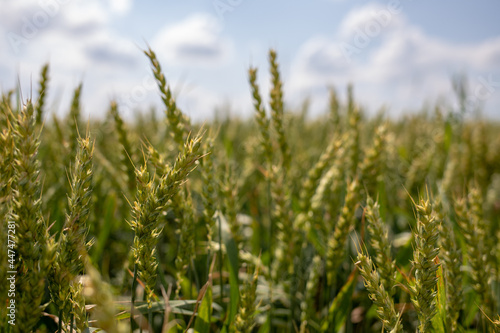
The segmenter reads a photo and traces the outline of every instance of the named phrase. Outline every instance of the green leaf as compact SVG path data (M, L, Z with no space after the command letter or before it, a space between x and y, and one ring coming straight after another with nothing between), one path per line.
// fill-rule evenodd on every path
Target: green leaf
M106 199L104 206L104 218L97 240L92 252L91 257L93 263L98 263L102 257L105 248L108 242L107 241L110 235L115 222L114 219L114 213L117 208L116 195L112 192Z
M181 289L184 295L188 295L190 298L195 299L198 297L198 291L195 284L189 279L183 276L181 283Z
M467 292L466 292L464 296L465 300L464 309L465 314L464 319L462 322L465 328L471 326L475 319L476 315L479 310L477 304L480 304L480 296L471 289Z
M212 309L212 289L210 284L208 287L201 304L198 310L198 314L196 319L194 328L195 332L206 333L210 332L210 328Z
M236 244L233 238L227 238L225 244L227 255L226 257L229 269L230 294L228 314L225 323L228 327L231 324L237 312L239 300L239 287L238 272L239 268L238 257L238 249Z
M437 313L432 319L432 325L435 333L444 333L448 332L447 327L446 304L447 300L443 275L442 266L439 266L437 273L438 275L437 293L436 302Z
M323 323L321 327L321 332L339 332L341 328L345 323L349 314L349 310L351 306L352 297L354 289L356 282L356 278L358 273L357 269L353 270L344 286L343 286L338 294L332 303L329 309L327 318Z
M319 255L324 256L325 256L326 252L326 247L324 237L324 235L322 238L318 232L318 229L312 228L310 228L307 237L318 253Z

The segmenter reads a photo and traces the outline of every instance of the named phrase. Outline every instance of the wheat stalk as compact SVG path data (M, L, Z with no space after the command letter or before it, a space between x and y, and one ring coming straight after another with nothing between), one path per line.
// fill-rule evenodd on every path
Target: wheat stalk
M394 295L395 291L394 287L396 278L396 267L395 260L392 260L391 249L391 245L386 228L380 216L380 207L378 203L374 202L372 198L368 197L365 209L365 213L368 223L367 228L371 238L370 243L376 254L374 258L375 263L378 268L380 275L380 279L382 284L391 297Z
M182 113L178 108L174 98L163 73L159 62L153 50L149 49L143 53L149 58L153 72L159 88L161 97L166 110L166 114L170 132L175 141L181 149L189 132L190 123L189 118Z
M115 130L118 135L118 140L122 147L121 156L120 160L125 173L127 178L127 184L128 188L131 193L135 190L136 186L135 181L135 170L132 162L131 161L131 155L133 154L132 147L130 142L128 133L122 118L119 113L117 103L114 101L112 101L110 107L110 112L114 120L115 124Z
M35 105L36 123L41 125L43 118L44 110L46 94L47 94L47 87L49 79L48 73L49 69L49 64L47 63L42 67L40 80L39 83L38 100L36 104Z
M423 333L428 332L431 326L431 321L436 313L436 304L437 282L438 281L437 272L439 266L436 262L436 258L439 252L438 242L439 238L439 222L435 217L429 200L421 199L419 204L414 203L418 215L416 231L414 231L415 245L413 264L415 271L415 284L411 286L411 299L417 312L419 321L418 332Z
M333 285L336 274L336 271L343 260L345 252L345 246L349 232L354 226L354 221L355 213L358 203L358 181L355 179L348 184L344 205L341 212L337 223L333 232L329 235L326 254L326 267L328 284Z
M71 174L71 192L68 198L68 211L63 230L56 245L57 252L54 264L50 270L49 279L50 283L49 288L52 299L59 310L59 320L61 326L64 319L70 319L64 316L71 312L75 305L80 308L85 308L85 303L80 303L82 298L72 299L73 295L78 296L78 288L73 287L73 283L76 276L82 273L84 266L83 258L86 254L91 243L87 243L86 239L88 232L87 220L91 210L92 188L92 181L93 175L92 164L94 147L87 135L87 138L78 138L78 148L77 153ZM83 329L82 324L81 314L78 314L77 321L79 322L78 329Z
M181 185L185 182L187 177L194 168L195 162L201 157L198 152L201 145L201 136L198 136L193 139L189 139L185 144L182 152L179 154L173 167L165 166L165 172L161 178L156 182L149 174L146 163L140 168L136 168L137 182L138 186L136 199L133 205L133 218L130 224L135 233L134 242L132 250L137 267L138 277L145 283L146 289L146 298L150 309L151 307L156 283L158 263L156 255L156 246L161 230L159 226L159 216L167 203L180 189Z
M38 321L42 312L42 307L41 303L46 280L47 270L53 259L53 250L49 243L49 237L46 224L42 217L41 210L41 203L40 164L37 156L39 144L38 134L35 130L34 108L32 102L28 100L15 119L13 130L13 136L15 144L14 159L14 166L15 172L13 186L12 209L9 220L14 222L16 226L17 277L16 284L17 295L16 299L17 309L16 324L13 328L15 332L30 332Z
M394 302L391 295L385 288L378 271L376 270L370 257L366 255L363 251L359 252L358 253L356 265L364 279L366 287L370 294L370 299L374 302L377 307L377 312L380 319L383 322L385 331L393 333L403 332L403 327L401 321L400 314L396 313Z

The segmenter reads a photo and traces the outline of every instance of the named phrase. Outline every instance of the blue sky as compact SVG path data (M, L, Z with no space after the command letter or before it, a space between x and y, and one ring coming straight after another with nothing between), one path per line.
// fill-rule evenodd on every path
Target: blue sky
M295 109L306 97L311 99L311 113L318 114L326 109L328 87L335 86L342 98L349 81L354 84L357 100L370 115L384 106L389 114L397 116L436 102L450 109L457 105L450 84L453 74L467 74L470 93L468 103L470 109L482 107L486 115L500 119L500 1L494 0L477 2L467 1L417 1L401 0L379 1L318 0L314 1L214 0L165 1L101 0L0 0L0 90L10 89L16 84L18 74L25 96L36 89L40 66L50 60L52 80L48 96L51 108L61 114L67 110L72 91L83 79L84 87L83 100L84 112L97 116L103 116L112 97L118 100L122 113L129 117L136 110L159 104L159 98L152 80L148 62L141 50L149 43L158 55L167 78L177 96L180 107L194 119L203 120L213 115L216 108L228 108L235 115L247 116L253 113L246 72L250 65L259 67L259 80L263 93L269 86L267 54L270 47L277 49L284 80L286 104Z

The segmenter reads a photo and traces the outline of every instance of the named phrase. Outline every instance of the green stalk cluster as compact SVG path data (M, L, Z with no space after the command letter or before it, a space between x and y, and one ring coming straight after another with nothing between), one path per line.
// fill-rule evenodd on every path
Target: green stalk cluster
M53 250L49 243L48 228L42 217L41 210L41 203L40 164L37 158L39 143L39 136L35 129L34 107L30 99L18 114L13 129L13 135L15 144L14 159L14 165L15 173L13 185L12 210L9 220L14 222L16 226L17 263L16 268L17 273L16 286L16 305L17 309L16 324L13 328L15 332L30 332L39 320L43 308L41 304L43 296L48 268L52 261Z
M309 274L306 285L303 297L300 305L301 311L301 321L300 332L305 333L310 322L314 317L315 313L315 309L314 305L316 301L317 292L321 277L323 273L323 262L321 256L315 256L312 261L309 268Z
M425 146L419 154L413 159L412 163L409 167L406 177L406 182L405 187L411 191L417 190L420 185L424 183L426 178L429 174L432 164L437 149L436 144L433 142Z
M191 139L189 120L180 111L154 52L146 51L162 100L163 120L159 122L153 112L136 114L135 124L127 124L114 101L105 120L88 120L97 139L80 138L85 123L80 111L81 85L75 90L68 117L46 119L50 67L42 68L37 103L22 105L20 89L0 94L0 246L0 258L6 269L12 260L16 277L16 327L8 327L6 306L0 308L0 332L82 332L100 330L111 332L169 331L297 331L303 333L325 331L402 332L402 326L423 332L495 331L498 325L497 307L500 265L500 140L496 137L500 123L445 114L440 109L384 120L383 112L369 120L356 105L350 85L345 104L331 88L328 114L308 115L307 102L298 113L284 111L284 84L275 50L269 51L270 78L269 105L257 83L257 70L250 67L248 79L255 109L253 121L230 118L224 110L206 125L193 124L193 128L207 127L218 135L202 143L200 136ZM412 195L426 185L441 191L438 197L409 204L405 184ZM356 234L366 238L366 246L354 253L355 271L349 258L357 242L349 239ZM0 303L10 302L8 282L0 285ZM137 139L143 137L144 163L137 162ZM132 288L114 284L129 279L126 263L134 273ZM90 264L88 237L99 242L92 257L95 267ZM133 240L120 224L127 219L134 233ZM211 275L216 274L215 298L210 296ZM8 243L14 226L16 247ZM0 280L6 280L8 271L0 268ZM406 224L413 210L417 222ZM461 192L464 199L446 201ZM98 133L117 136L112 141ZM197 165L201 173L190 176ZM359 195L365 187L368 196ZM132 296L129 305L123 297Z
M156 247L161 230L159 224L159 219L160 215L168 201L172 199L178 192L190 173L194 169L194 165L200 157L199 152L201 144L201 135L186 142L183 151L179 154L173 167L165 166L165 172L161 178L155 183L154 177L150 177L146 164L136 171L138 185L136 199L133 205L133 219L130 224L135 234L132 252L134 256L139 278L144 282L146 289L146 298L148 302L148 307L152 307L152 300L156 283L158 263L156 255Z
M321 219L319 222L324 224L328 234L335 227L336 219L342 207L343 193L346 186L346 173L347 165L346 160L348 156L348 152L346 148L348 137L344 134L341 138L340 147L331 166L320 182L316 191L315 195L312 199L312 204L311 206L314 212L324 207L326 216L329 216L329 220L325 219ZM323 195L323 201L317 201L315 197ZM324 194L321 193L324 180L325 185Z
M191 196L186 187L181 187L181 190L172 196L171 201L168 205L174 213L179 226L177 232L179 236L179 245L175 261L177 286L176 293L176 297L179 297L183 277L189 265L194 258L195 254L195 231L196 221L194 213L195 209L192 200ZM161 178L169 172L169 168L164 159L154 147L150 145L147 148L150 160L155 168L156 176Z
M287 173L290 167L291 161L291 157L290 148L288 144L284 129L284 116L283 95L282 82L280 77L279 66L277 60L277 55L275 50L270 50L269 57L272 87L270 93L270 100L271 114L273 126L277 134L277 138L282 155L283 163L283 172Z
M453 193L461 182L461 180L459 176L461 160L460 157L460 151L456 144L450 147L448 155L448 160L445 166L443 175L442 182L443 191L447 194Z
M166 79L162 71L159 61L158 61L155 53L150 49L144 52L151 62L152 70L158 85L163 103L166 109L165 111L171 135L179 147L181 149L189 133L190 121L178 108L170 88L167 84Z
M179 296L182 279L195 256L195 238L196 230L195 230L197 222L194 213L194 208L190 192L185 188L172 197L170 205L172 208L179 224L179 226L177 230L179 234L179 246L175 260L177 283L176 295Z
M12 97L15 91L11 90L6 93L2 93L1 95L0 104L0 109L1 113L0 114L3 125L7 125L7 120L10 116L10 114L15 112L12 107Z
M70 286L70 295L69 299L71 304L70 305L71 310L69 311L70 317L70 326L74 326L78 330L81 332L85 330L88 326L87 314L85 304L85 298L83 292L83 284L79 281L74 281Z
M207 248L210 252L212 248L212 242L215 229L215 225L216 219L215 215L217 210L217 189L216 185L217 183L214 175L216 171L214 164L213 139L209 138L204 145L204 158L200 160L201 164L202 187L203 211L203 216L207 230Z
M338 99L336 90L334 88L330 88L329 93L329 113L333 128L337 135L341 132L340 123L340 107Z
M69 213L67 214L63 232L60 239L61 247L61 252L68 256L63 263L67 264L72 275L78 275L83 269L82 255L88 250L88 245L85 241L88 231L87 221L89 216L92 203L93 177L93 159L94 145L90 142L90 138L78 138L78 148L71 179L71 194L68 200Z
M497 202L500 195L500 174L493 176L488 189L486 193L486 202L484 206L485 213L493 213L493 217L497 209ZM494 241L490 241L492 248L490 252L490 262L492 266L492 270L495 274L496 280L500 280L500 242L495 243ZM490 220L490 228L492 234L496 234L496 240L500 239L500 226Z
M261 96L259 92L259 87L257 83L257 69L251 67L248 72L249 74L249 80L252 92L254 107L256 114L256 119L260 133L261 137L261 144L265 159L268 166L272 165L273 148L270 135L270 123L268 118L267 118L265 109L263 105Z
M135 233L134 242L132 247L132 251L138 277L142 280L145 285L148 304L152 304L151 298L153 297L156 284L158 262L156 256L156 247L161 231L159 224L159 215L165 203L159 202L156 195L157 189L154 182L154 177L150 178L146 163L140 169L136 168L136 174L137 190L136 199L132 207L132 213L133 219L130 224L132 229ZM133 294L136 291L132 290Z
M421 199L419 204L414 203L418 214L417 223L417 227L414 233L415 240L415 244L413 266L415 270L415 284L410 287L411 293L411 299L417 312L419 322L418 333L430 332L431 324L432 319L436 313L436 304L437 282L438 281L437 272L439 266L436 262L436 258L439 253L438 240L439 242L439 221L435 218L430 201Z
M396 279L396 265L395 260L392 259L391 250L391 245L386 227L380 216L380 207L378 202L374 202L372 198L368 196L365 211L365 215L368 221L367 228L370 235L370 244L376 254L374 260L380 274L380 280L385 289L392 298L395 292L394 288Z
M115 129L118 135L118 140L122 147L122 152L120 160L125 173L127 178L127 183L130 194L131 192L132 194L136 187L135 180L135 169L133 164L131 161L131 157L133 153L132 148L127 132L127 130L118 110L118 106L116 102L112 100L110 107L110 112L114 120L115 124Z
M72 299L72 290L75 277L83 272L84 266L83 258L91 244L86 242L88 231L87 221L90 213L92 196L92 182L93 176L92 163L94 147L90 141L89 137L78 139L78 148L76 157L71 174L71 193L68 198L68 209L64 226L56 246L57 251L55 261L50 270L49 277L50 284L49 288L53 302L60 311L59 319L63 322L68 319L64 315L72 311L73 304L77 302L77 300ZM84 308L85 303L79 305L80 308ZM85 327L76 327L81 330Z
M285 270L291 270L293 260L290 260L296 252L296 246L287 249L288 245L296 243L295 235L290 214L290 197L289 184L287 180L287 174L290 168L292 158L288 141L285 131L284 116L283 91L276 51L270 50L269 57L271 80L270 98L271 120L267 118L257 82L257 69L249 68L249 78L256 115L256 119L261 135L260 143L264 154L265 162L265 176L266 180L270 214L269 219L269 251L277 256L276 258L270 257L270 263L274 266L273 277L277 277ZM276 134L281 158L276 165L273 158L274 152L270 128L271 123Z
M472 132L471 139L471 150L473 153L471 157L472 161L471 162L474 174L474 178L481 188L486 188L489 183L488 161L487 161L489 152L488 149L488 138L486 134L485 126L483 121L479 121L474 128Z
M49 64L47 63L42 67L40 80L39 83L38 100L36 104L35 105L36 123L38 124L42 124L44 111L45 101L47 90L47 86L49 79L48 73L49 69Z
M403 327L400 316L397 312L391 295L385 288L380 276L375 267L370 257L362 251L358 253L356 265L364 279L365 283L365 286L370 294L369 296L376 306L378 315L383 324L385 331L393 333L403 332Z
M63 130L59 119L55 113L53 113L52 116L52 123L54 127L54 131L56 132L56 136L60 143L65 141ZM64 145L65 144L61 145L64 146Z
M295 228L299 230L304 230L307 234L311 227L310 223L309 212L311 209L312 199L318 186L318 184L323 174L328 167L340 148L343 141L337 138L333 138L324 152L320 156L316 163L309 171L306 178L303 182L300 194L300 202L299 200L301 214L298 215L295 221Z
M235 242L240 250L243 246L243 237L241 229L241 225L239 224L237 219L238 205L238 187L234 175L234 171L231 166L227 166L227 170L225 174L222 175L221 184L219 189L220 193L219 195L222 199L222 207L221 207L230 229L230 231Z
M485 215L484 204L485 206L486 199L480 186L474 186L469 189L468 198L468 202L470 207L469 216L475 226L481 241L483 247L486 263L484 267L485 271L492 277L494 274L496 264L494 257L494 253L495 243L494 238L490 236L493 229L489 220ZM492 307L491 310L495 310L496 304L488 304Z
M258 267L256 267L253 276L250 281L245 281L242 289L240 293L240 301L239 305L238 312L234 320L234 331L240 333L251 333L256 324L257 324L256 317L258 305L256 302L257 294L257 288L259 272Z
M334 159L327 171L323 173L317 184L314 194L311 198L311 204L310 208L311 212L309 216L312 222L312 226L317 230L320 230L322 234L327 235L334 229L334 220L337 216L340 204L339 201L340 187L344 184L345 168L344 164L345 160L346 152L344 145L347 139L343 135L339 140Z
M69 114L68 115L68 121L69 133L70 133L68 141L69 141L70 153L70 158L76 155L78 139L80 135L80 131L79 129L81 108L80 103L81 93L83 85L84 84L80 84L75 90L73 96Z
M378 182L383 181L384 167L386 164L385 150L386 144L386 127L382 125L376 129L373 146L366 151L364 159L360 166L361 183L364 185L367 191L368 195L375 196L377 193L377 186Z
M439 196L435 202L434 207L436 218L441 222L440 235L441 254L440 257L442 261L444 275L447 300L446 304L447 320L447 325L452 333L458 331L458 321L461 309L463 308L463 299L462 276L461 270L462 262L462 256L460 247L456 240L452 224L448 216L444 211L444 203Z
M462 230L467 247L467 261L471 269L472 288L481 298L483 309L488 316L494 313L495 305L489 283L491 276L491 264L488 256L490 248L488 242L488 232L486 224L484 220L482 206L483 200L480 191L474 187L469 190L469 195L466 201L464 198L455 200L455 211L457 218L457 222Z
M293 259L294 255L297 251L296 236L297 234L294 228L292 219L290 215L289 205L284 190L284 178L279 176L279 171L277 167L273 167L271 178L271 193L274 204L274 208L272 211L272 218L276 226L276 242L273 248L275 257L273 262L274 266L273 273L275 279L279 279L285 271L289 273L293 266Z
M333 285L339 265L343 262L345 253L345 247L348 235L350 231L354 226L354 221L355 213L358 203L358 191L359 184L357 180L355 179L348 184L344 205L341 212L337 223L333 232L329 234L326 255L326 268L328 284Z

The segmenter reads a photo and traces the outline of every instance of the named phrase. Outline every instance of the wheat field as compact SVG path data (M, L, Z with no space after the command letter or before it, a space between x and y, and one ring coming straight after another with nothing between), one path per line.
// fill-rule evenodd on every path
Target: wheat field
M50 86L50 65L42 67L37 92L32 99L21 99L19 90L3 91L0 102L0 259L1 332L386 332L500 332L500 123L474 115L438 106L393 119L381 113L370 118L356 100L353 86L347 87L347 100L340 100L338 92L332 88L327 113L310 118L307 103L299 110L287 109L276 51L269 51L270 92L261 92L258 68L250 68L247 75L254 106L254 119L220 117L203 124L194 123L180 110L153 50L146 50L163 105L160 117L155 111L139 113L133 121L123 121L118 103L111 101L105 120L83 119L80 96L85 83L76 87L66 115L60 118L47 110L45 99Z

